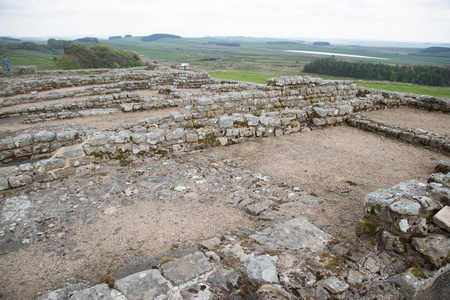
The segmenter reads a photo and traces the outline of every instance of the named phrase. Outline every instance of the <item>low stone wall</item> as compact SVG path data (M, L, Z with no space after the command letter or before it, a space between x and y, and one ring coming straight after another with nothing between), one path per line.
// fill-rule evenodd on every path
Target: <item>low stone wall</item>
M182 88L198 88L205 84L213 83L213 81L206 73L202 73L186 71L169 71L121 70L114 70L100 75L57 77L51 76L47 77L43 76L36 78L19 79L12 84L7 85L0 93L0 97L9 97L21 94L26 94L37 91L43 91L55 89L79 86L95 85L117 83L124 81L146 81L149 87L156 89L163 85L171 85Z
M363 86L358 88L357 96L361 98L366 97L373 103L375 107L380 108L387 108L405 106L421 109L425 109L431 111L440 111L446 113L450 113L450 99L448 98L435 97L426 95L421 95L388 91L364 88Z
M392 124L376 120L371 118L366 115L358 115L354 114L346 120L348 125L378 134L405 142L419 146L423 146L433 150L450 156L450 137L440 135L420 129L411 128L406 126Z
M26 75L37 74L37 67L35 66L10 66L10 70L9 71L5 71L4 68L1 68L0 71L0 77L13 77Z
M388 189L382 189L366 195L364 205L366 212L366 218L361 221L359 234L364 237L375 236L383 249L391 253L395 253L404 258L408 258L412 267L403 273L393 276L387 280L396 284L413 298L418 292L431 286L436 278L450 269L449 261L450 253L450 240L449 236L450 228L450 160L440 161L436 169L439 173L432 174L426 184L415 181L407 181L394 186Z

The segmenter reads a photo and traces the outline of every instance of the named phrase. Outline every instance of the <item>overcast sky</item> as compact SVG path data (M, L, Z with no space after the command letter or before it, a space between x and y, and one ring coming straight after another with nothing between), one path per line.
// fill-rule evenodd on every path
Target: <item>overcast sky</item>
M72 38L90 36L101 37L130 34L134 36L141 36L156 33L170 33L185 37L218 36L241 36L320 39L342 39L450 43L450 0L223 0L219 1L209 0L0 0L0 36L70 37Z

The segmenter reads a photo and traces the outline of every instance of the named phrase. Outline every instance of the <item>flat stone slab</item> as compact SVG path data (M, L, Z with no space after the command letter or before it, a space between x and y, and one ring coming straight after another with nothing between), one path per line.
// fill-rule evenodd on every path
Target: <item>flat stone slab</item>
M442 267L446 262L446 260L450 254L450 239L440 234L431 234L424 238L412 238L412 243L413 248L425 256L426 259L437 268Z
M99 284L87 289L75 292L70 298L72 300L82 300L86 299L95 300L114 300L111 296L111 291L108 285L106 284Z
M161 269L163 273L165 278L166 278L176 285L179 285L197 277L204 273L211 271L212 267L205 255L199 251L168 262L161 265Z
M250 281L256 283L256 284L261 283L267 282L271 283L275 283L279 282L277 272L275 267L270 259L266 254L261 256L249 257L244 262L245 270L247 274Z
M433 216L433 222L440 227L450 232L450 206L446 206L440 210L437 214Z
M253 241L260 244L265 249L269 251L282 250L288 249L289 250L300 250L308 253L315 252L319 252L323 250L332 237L313 225L305 218L298 218L279 223L266 228L248 237Z
M163 278L158 270L151 269L143 272L136 273L119 280L115 281L114 287L118 290L129 300L138 299L142 299L147 300L153 299L161 295L166 295L169 290L169 286L167 281Z

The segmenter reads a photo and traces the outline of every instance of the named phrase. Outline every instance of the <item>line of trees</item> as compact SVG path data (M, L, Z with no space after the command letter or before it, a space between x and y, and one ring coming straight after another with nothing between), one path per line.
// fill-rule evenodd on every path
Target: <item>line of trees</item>
M63 57L59 60L59 68L67 70L70 69L104 68L122 68L133 67L142 65L138 54L134 52L115 49L104 45L94 45L89 48L78 44L72 44L65 48Z
M303 72L336 76L349 77L360 79L381 80L410 83L434 86L450 86L450 68L446 67L426 66L404 66L383 64L379 63L353 62L346 61L333 58L325 58L316 60L304 66Z
M17 50L25 50L38 51L48 53L59 54L60 56L63 52L63 49L73 43L72 41L64 40L49 39L46 44L30 42L18 42L10 43L6 46L10 49Z

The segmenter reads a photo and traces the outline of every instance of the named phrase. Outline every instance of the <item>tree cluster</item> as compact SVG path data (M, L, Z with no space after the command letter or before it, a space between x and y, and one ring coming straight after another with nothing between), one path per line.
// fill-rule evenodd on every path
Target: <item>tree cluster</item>
M46 44L43 44L31 42L18 42L10 43L6 46L10 49L15 50L27 50L43 52L48 53L58 54L62 54L62 50L66 47L72 44L72 42L71 41L63 40L49 39Z
M316 60L304 66L304 72L329 75L355 78L359 79L382 80L397 82L414 83L414 84L436 86L450 86L450 68L446 67L426 66L407 66L391 65L378 63L352 62L330 58Z
M176 35L168 34L151 34L153 35L146 36L141 38L141 41L149 42L150 41L155 41L159 39L166 38L173 38L180 39L181 37Z
M73 44L65 48L64 54L59 63L59 69L77 69L100 68L122 68L133 67L142 65L139 56L133 52L115 49L104 45L94 45L90 48L77 44Z

